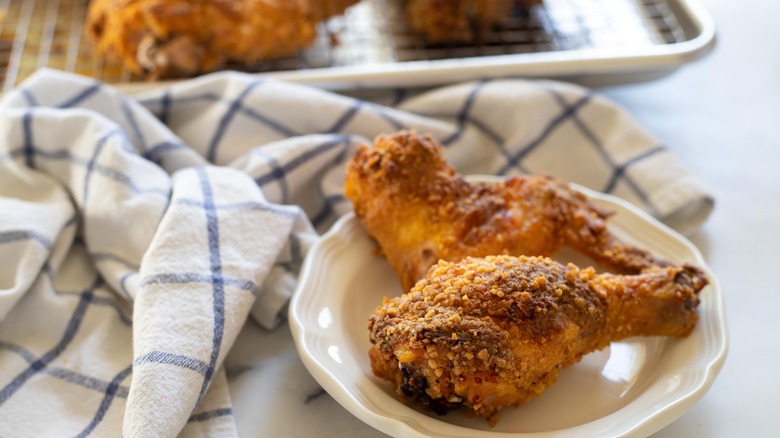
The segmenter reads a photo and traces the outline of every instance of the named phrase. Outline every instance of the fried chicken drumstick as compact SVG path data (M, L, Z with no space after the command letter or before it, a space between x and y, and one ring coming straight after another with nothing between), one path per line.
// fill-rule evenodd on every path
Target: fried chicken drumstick
M215 70L230 62L247 63L293 55L297 51L310 45L315 39L317 23L341 12L359 0L91 0L85 26L86 33L92 37L97 52L123 65L134 73L154 77L184 76Z
M369 327L372 346L369 354L373 371L377 376L391 381L401 398L424 405L440 413L461 407L486 417L494 425L500 407L511 405L520 406L556 381L559 370L577 362L586 354L628 337L657 335L683 337L690 333L697 320L698 293L707 283L698 269L687 266L654 267L638 275L596 274L593 268L579 269L571 264L564 266L547 258L533 257L492 256L484 258L467 258L457 263L440 261L409 293L383 301L370 318Z
M425 275L428 268L439 260L457 261L467 256L479 257L498 254L551 256L565 245L580 251L599 263L620 273L637 273L649 267L668 265L641 249L625 244L609 232L606 226L607 213L600 210L582 194L570 188L568 184L546 176L513 177L501 182L466 182L441 156L441 147L433 138L408 132L402 132L388 136L378 136L373 147L361 146L348 165L344 195L353 202L354 210L369 234L375 240L401 280L403 289L408 290Z

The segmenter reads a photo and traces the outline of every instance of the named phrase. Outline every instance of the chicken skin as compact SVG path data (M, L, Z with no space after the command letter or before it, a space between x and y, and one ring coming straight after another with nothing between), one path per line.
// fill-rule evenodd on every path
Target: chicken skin
M86 33L92 37L97 52L122 65L134 73L147 76L151 78L185 76L216 70L229 62L249 63L267 59L290 56L314 42L317 23L341 12L359 0L92 0L90 4L85 26Z
M515 7L527 9L534 5L541 3L541 0L407 0L405 7L405 14L407 23L414 32L424 37L427 42L432 44L449 43L481 43L493 28L507 22Z
M638 275L596 274L593 268L580 269L571 264L564 266L548 258L532 257L491 256L484 258L467 258L457 263L440 261L409 293L384 301L370 317L369 326L372 347L369 352L372 369L377 376L390 381L401 398L443 413L460 407L485 417L494 425L500 408L509 405L520 406L554 383L561 369L576 363L586 354L619 340L633 336L688 336L697 321L698 292L708 283L700 271L690 266L672 266L651 268Z
M441 147L433 138L409 132L402 132L388 136L378 136L373 147L361 146L348 165L344 194L353 202L354 211L400 278L403 289L408 291L437 260L457 261L467 256L479 257L498 254L551 256L564 246L570 246L608 268L620 273L637 273L646 268L668 264L643 250L623 243L607 230L607 213L599 209L584 196L563 182L547 176L511 177L502 182L467 182L441 156Z

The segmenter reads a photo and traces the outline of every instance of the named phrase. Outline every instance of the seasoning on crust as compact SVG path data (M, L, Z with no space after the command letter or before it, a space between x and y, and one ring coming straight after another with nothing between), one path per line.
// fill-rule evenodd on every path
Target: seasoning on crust
M289 56L310 45L315 39L317 23L342 12L358 0L149 0L91 0L85 26L86 33L92 38L97 52L122 65L134 73L152 78L176 76L187 76L219 69L229 62L251 63L261 60Z
M572 247L605 266L620 273L637 273L645 268L669 264L644 250L625 243L612 234L607 227L607 214L566 183L548 176L521 176L509 178L501 182L468 182L451 167L442 156L443 147L431 137L403 131L391 135L380 135L371 147L362 145L348 164L344 195L352 201L355 213L395 270L406 292L440 259L457 261L467 256L477 257L497 254L553 256L563 246Z
M578 362L585 354L630 336L688 336L697 321L698 292L708 283L699 269L685 265L653 268L634 276L607 274L597 275L592 268L580 269L571 264L564 266L546 258L531 257L492 256L484 258L468 258L456 263L439 261L409 293L384 301L371 315L368 326L372 345L369 354L373 373L390 381L401 398L441 413L458 408L484 416L494 425L503 406L518 406L539 395L556 380L560 370Z

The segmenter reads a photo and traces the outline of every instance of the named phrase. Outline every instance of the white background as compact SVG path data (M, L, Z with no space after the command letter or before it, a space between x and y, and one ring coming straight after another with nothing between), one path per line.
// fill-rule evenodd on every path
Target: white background
M725 298L730 347L726 362L710 391L685 415L658 433L656 437L740 437L777 436L780 431L780 314L780 291L777 286L780 239L780 0L701 0L716 22L718 38L715 50L707 57L683 68L671 76L651 83L600 90L624 106L653 134L672 150L693 172L710 186L716 197L715 211L698 234L691 239L700 249L720 281Z

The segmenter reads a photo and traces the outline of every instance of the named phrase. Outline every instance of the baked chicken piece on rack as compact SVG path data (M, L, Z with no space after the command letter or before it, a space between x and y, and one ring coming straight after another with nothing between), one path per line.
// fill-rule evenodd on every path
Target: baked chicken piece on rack
M402 132L392 135L379 136L372 147L361 146L348 165L344 194L352 201L356 214L399 276L404 290L408 291L437 260L457 261L467 256L477 257L502 254L551 256L564 246L569 246L608 268L621 273L637 273L646 268L669 264L654 257L646 251L624 243L607 229L608 214L595 206L586 197L563 182L547 176L526 176L509 178L502 182L468 182L445 161L441 153L442 147L433 138L409 132Z
M319 22L343 12L357 0L91 0L84 30L92 37L98 53L122 64L133 73L151 77L184 76L216 70L229 62L251 63L262 60L290 56L313 43L316 35L316 27Z
M528 10L531 6L541 3L541 0L406 0L405 15L407 23L414 32L424 37L428 43L481 43L494 27L504 24L509 18L515 8Z
M484 258L468 258L456 263L439 261L409 293L384 301L371 316L369 324L371 347L369 354L373 371L377 376L391 381L397 394L404 399L426 406L440 413L460 407L486 417L494 425L501 406L519 406L536 396L555 381L561 369L578 362L586 354L630 336L688 336L697 321L698 293L707 283L702 273L692 266L672 266L651 268L638 275L596 274L592 268L580 269L573 265L564 266L546 258L534 257L491 256Z

